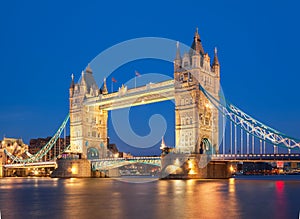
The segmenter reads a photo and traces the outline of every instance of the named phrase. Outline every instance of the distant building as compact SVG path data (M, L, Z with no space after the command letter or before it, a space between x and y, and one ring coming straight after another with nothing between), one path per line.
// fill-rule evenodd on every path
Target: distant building
M0 148L2 152L3 153L5 148L9 153L10 153L17 157L24 157L26 156L25 152L28 151L28 145L24 143L22 139L10 138L6 138L5 136L1 142L0 147ZM4 155L2 154L2 159Z
M119 151L116 145L116 144L113 143L108 145L108 150L113 154L119 153Z
M0 167L1 165L6 163L6 157L4 151L4 149L0 148ZM1 169L0 171L0 178L1 176Z
M62 138L59 138L56 142L56 143L47 154L46 157L43 158L43 160L52 160L54 156L56 157L63 152L63 151L70 143L70 136L66 136L66 139ZM43 138L31 139L29 143L29 150L28 150L30 154L35 154L40 150L50 141L51 137L45 137L47 138Z
M273 168L271 164L266 162L246 162L242 164L238 164L237 169L238 171L242 171L245 174L260 174L271 173L271 172Z

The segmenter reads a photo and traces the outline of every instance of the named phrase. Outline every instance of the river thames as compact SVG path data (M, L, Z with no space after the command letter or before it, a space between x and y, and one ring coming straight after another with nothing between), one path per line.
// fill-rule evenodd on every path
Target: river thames
M95 178L73 179L29 178L0 178L0 207L2 219L13 218L250 218L266 218L279 219L298 218L300 207L300 176L262 176L260 177L247 177L225 180L155 180L151 182L145 182L149 179L131 179L123 181L112 179Z

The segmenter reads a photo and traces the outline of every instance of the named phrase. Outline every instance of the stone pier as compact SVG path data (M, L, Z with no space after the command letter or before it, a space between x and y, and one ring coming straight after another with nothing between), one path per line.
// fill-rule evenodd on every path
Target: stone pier
M169 154L161 158L162 162L161 179L225 179L230 178L231 174L230 169L228 162L222 161L211 161L210 156L202 154Z
M86 159L61 159L57 160L57 168L52 172L51 177L54 178L77 178L92 177L90 161Z
M4 175L4 170L2 162L0 160L0 177L3 177Z
M97 171L92 171L92 177L95 178L116 178L121 176L120 171L119 173L119 168L112 168L114 169L110 169L105 171L101 171L95 170Z

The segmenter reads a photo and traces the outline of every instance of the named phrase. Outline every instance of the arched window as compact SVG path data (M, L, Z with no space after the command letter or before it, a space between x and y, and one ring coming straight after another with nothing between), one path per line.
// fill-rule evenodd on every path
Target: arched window
M190 72L188 72L188 81L191 82L193 81L192 76Z
M184 78L184 75L182 74L180 74L180 82L182 82Z
M99 153L98 149L91 147L93 148L88 148L87 153L88 160L89 159L98 159L99 157Z

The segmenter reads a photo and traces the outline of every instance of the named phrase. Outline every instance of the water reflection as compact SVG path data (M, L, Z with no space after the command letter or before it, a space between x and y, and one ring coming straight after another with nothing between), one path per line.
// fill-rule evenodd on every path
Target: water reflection
M228 188L229 186L229 193L234 193L235 191L235 178L230 178L229 181L228 186L229 184Z
M236 179L222 180L162 180L146 183L128 183L110 179L65 179L33 178L1 178L0 183L0 208L3 218L115 218L238 218L293 218L297 218L298 213L300 192L298 188L298 181L274 180L240 180Z
M275 194L276 206L279 206L274 210L276 211L275 216L275 218L285 218L283 217L287 214L286 209L287 211L286 202L287 204L286 200L284 188L285 184L284 181L280 180L279 180L275 182Z

